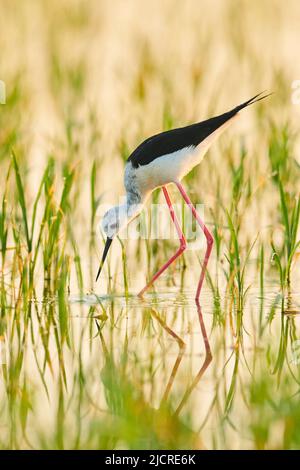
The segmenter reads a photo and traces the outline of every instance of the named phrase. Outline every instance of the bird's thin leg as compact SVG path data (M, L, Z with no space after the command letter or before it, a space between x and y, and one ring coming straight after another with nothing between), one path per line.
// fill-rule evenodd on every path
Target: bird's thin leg
M151 313L154 317L159 323L166 332L175 339L179 347L179 351L173 367L161 401L161 406L166 403L168 397L174 381L176 375L180 364L182 360L186 345L182 339L177 335L175 331L170 328L163 319L154 308L151 308Z
M176 258L180 256L186 248L186 241L183 233L181 229L177 218L168 192L165 186L163 186L163 192L170 212L171 218L175 226L178 235L180 240L180 247L176 252L159 270L147 284L138 294L141 298L145 292L156 280L169 266L172 262L176 260Z
M208 262L212 249L214 239L212 235L200 217L190 199L184 189L182 185L178 182L176 184L184 200L191 210L194 217L198 223L204 234L207 242L207 246L204 260L199 281L197 288L195 299L199 299L200 294Z
M187 389L183 397L176 410L175 415L178 415L187 401L191 394L198 384L204 373L208 367L212 360L212 356L209 342L204 323L200 304L198 299L195 300L201 331L203 338L205 349L205 356L204 361L201 366L199 370L191 384Z

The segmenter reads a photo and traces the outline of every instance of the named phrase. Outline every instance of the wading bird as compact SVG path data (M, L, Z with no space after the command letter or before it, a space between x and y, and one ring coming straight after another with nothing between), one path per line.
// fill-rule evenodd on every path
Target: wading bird
M212 143L229 125L242 109L271 95L260 96L264 93L259 93L252 98L223 114L198 123L160 133L148 138L138 146L128 158L125 168L124 183L126 191L126 200L124 204L112 208L105 213L102 222L102 228L107 237L102 258L96 279L97 281L114 237L132 220L140 213L146 200L155 188L162 187L167 204L180 241L180 246L176 252L158 271L138 295L141 296L167 268L175 260L183 253L186 247L186 241L175 214L169 194L166 187L170 183L175 183L178 189L204 234L207 242L206 251L196 292L196 299L199 298L205 274L213 243L213 237L197 212L181 183L182 178L201 162L206 152Z

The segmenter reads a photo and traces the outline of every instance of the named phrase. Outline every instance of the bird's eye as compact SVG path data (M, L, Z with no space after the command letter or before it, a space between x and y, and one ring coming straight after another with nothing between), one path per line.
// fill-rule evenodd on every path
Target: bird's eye
M114 223L110 225L110 229L113 230L117 228L118 228L118 224L116 223Z

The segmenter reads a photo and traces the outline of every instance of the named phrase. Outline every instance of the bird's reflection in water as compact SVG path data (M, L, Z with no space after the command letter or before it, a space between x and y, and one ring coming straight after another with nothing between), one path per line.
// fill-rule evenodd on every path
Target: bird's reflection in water
M188 400L191 394L198 384L212 360L212 356L209 342L203 318L201 306L199 301L197 298L195 301L200 327L205 349L205 358L191 384L187 387L183 397L176 410L175 414L178 415ZM186 346L186 343L180 338L176 332L167 325L165 321L161 318L156 310L152 307L150 312L168 334L173 337L178 344L179 348L179 352L173 367L164 393L161 401L162 405L166 402L174 382L177 373L183 357Z
M185 343L172 328L169 327L165 321L159 314L155 308L151 307L151 314L158 322L167 333L177 342L179 349L178 355L176 359L166 386L165 391L162 397L161 404L165 404L171 390L173 384L181 362L186 348L186 344Z
M205 357L203 363L201 364L198 372L191 383L186 390L184 395L179 405L176 410L176 414L178 415L189 398L194 389L196 388L203 375L207 369L212 360L212 355L208 338L203 318L202 309L198 298L195 301L199 320L201 332L203 339L205 350Z
M205 349L204 361L200 364L199 371L187 386L175 411L171 405L170 393L175 384L177 374L183 361L186 344L180 337L167 323L155 308L151 307L148 310L153 318L170 337L177 342L179 350L167 381L158 407L153 406L153 400L146 397L145 391L128 373L128 339L125 340L125 345L120 360L116 363L112 350L107 345L107 340L102 329L98 328L101 345L103 353L104 365L101 372L101 379L103 384L106 403L111 416L117 419L114 426L116 442L128 439L128 432L131 437L131 445L142 448L146 446L150 448L181 448L204 448L199 433L192 431L192 423L187 421L180 413L208 367L212 360L212 356L201 309L200 303L196 301L196 305L200 327Z

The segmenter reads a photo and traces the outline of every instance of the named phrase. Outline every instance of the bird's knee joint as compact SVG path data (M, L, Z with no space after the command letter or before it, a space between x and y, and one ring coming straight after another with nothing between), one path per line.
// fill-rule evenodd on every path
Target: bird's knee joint
M185 250L187 247L187 245L185 241L183 241L182 243L181 241L180 250L181 252L185 251Z
M214 242L214 239L210 234L207 238L207 244L210 246L212 246Z
M210 363L213 359L212 353L210 351L208 352L207 352L205 361L208 363Z

